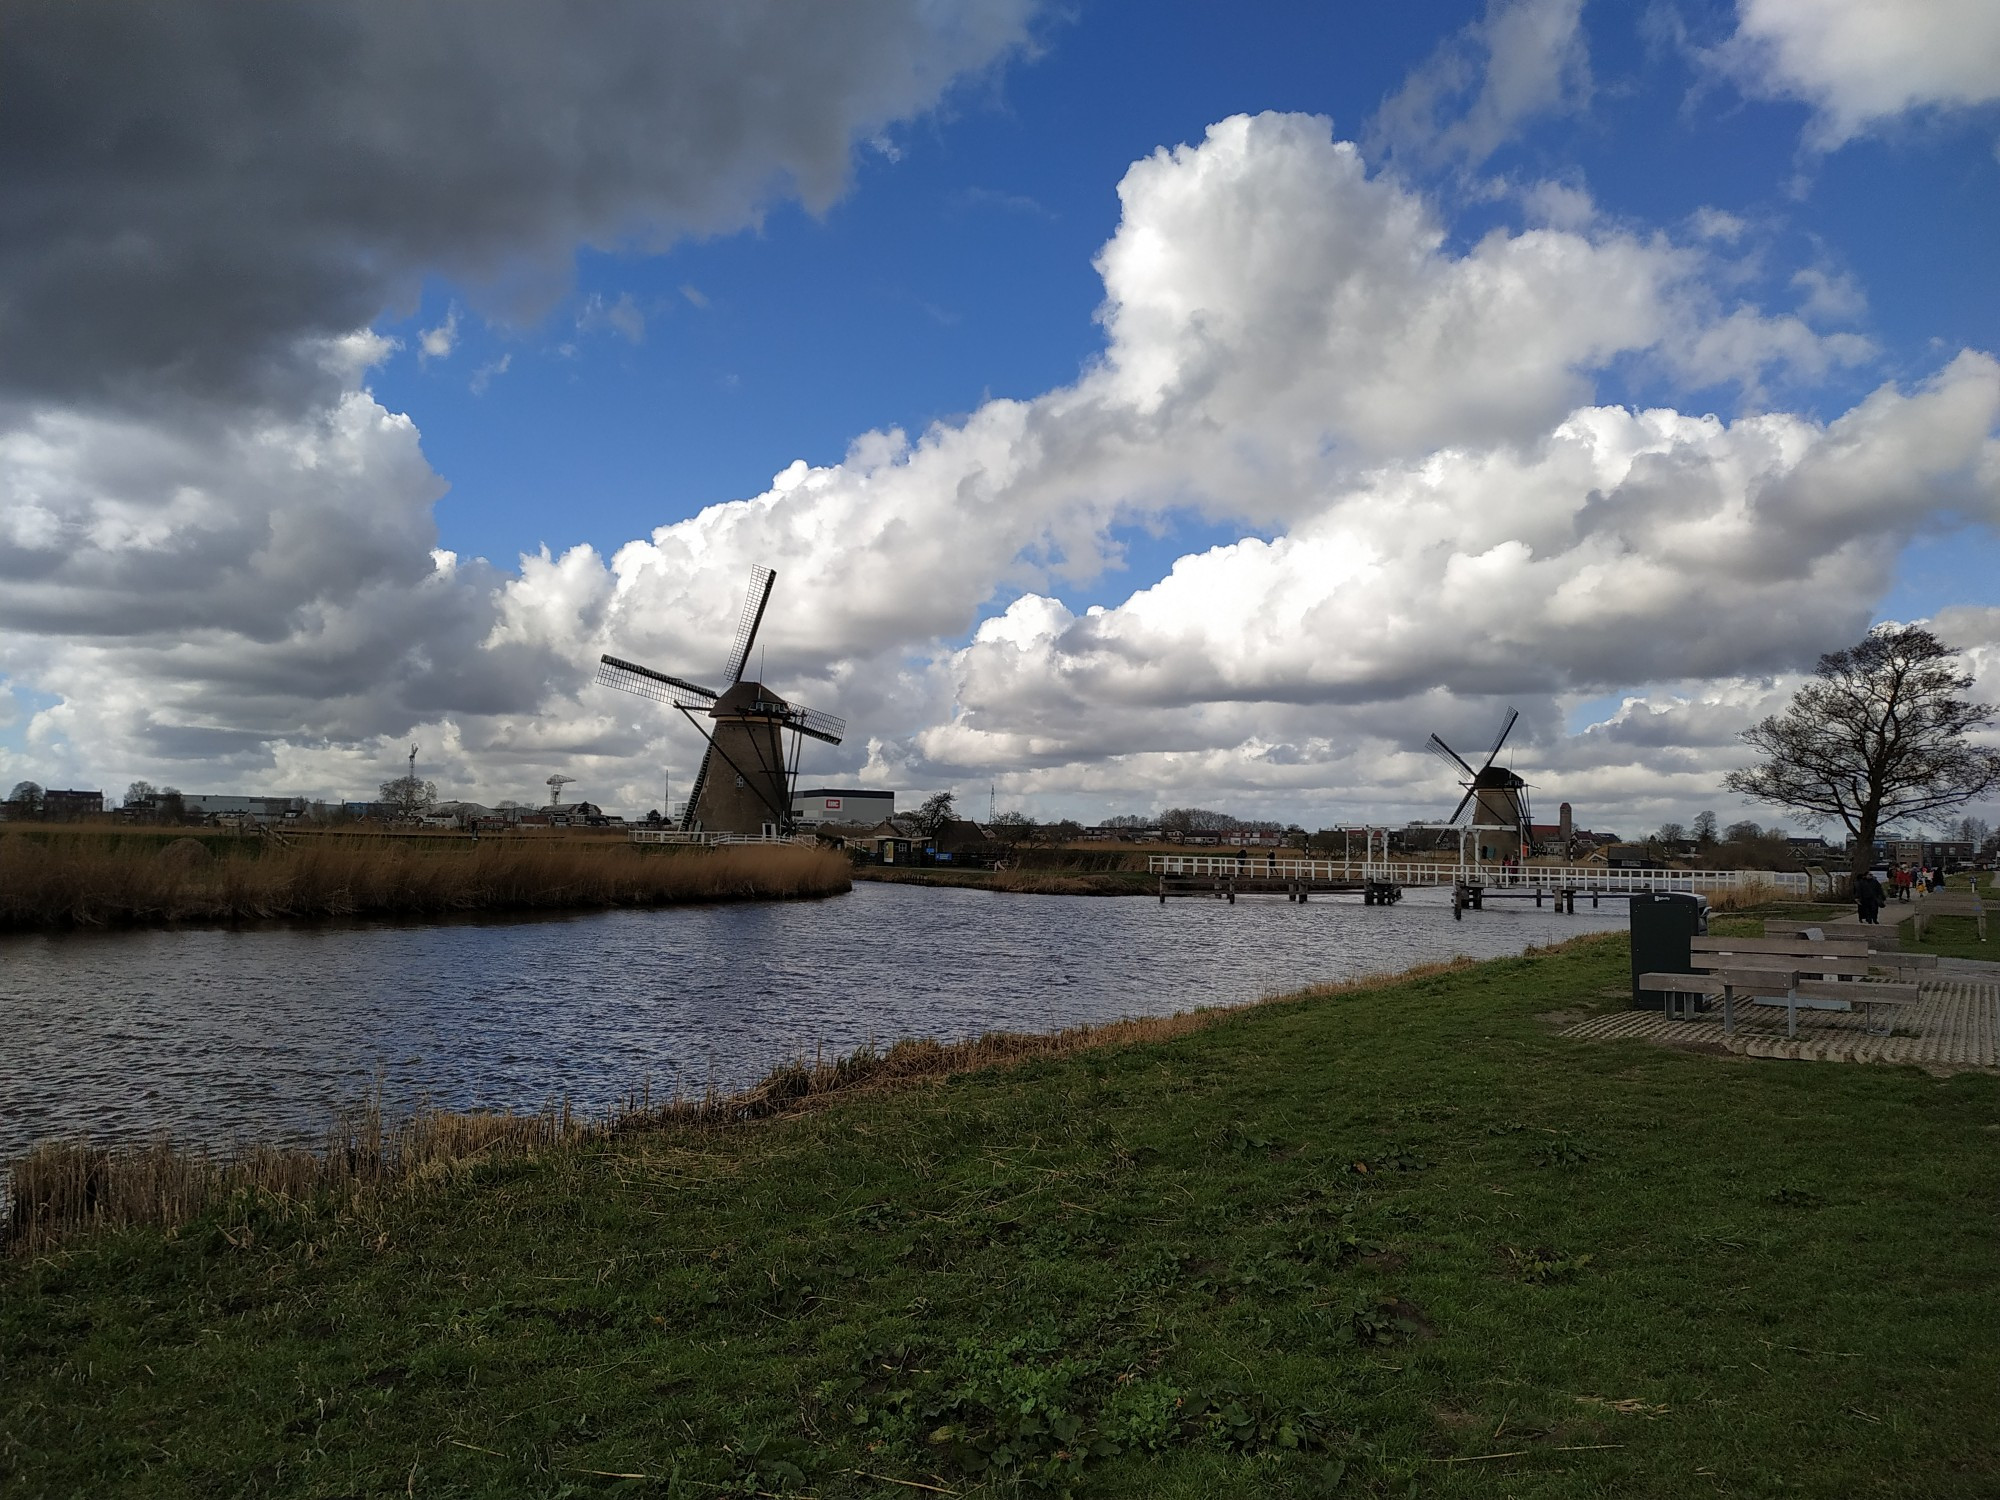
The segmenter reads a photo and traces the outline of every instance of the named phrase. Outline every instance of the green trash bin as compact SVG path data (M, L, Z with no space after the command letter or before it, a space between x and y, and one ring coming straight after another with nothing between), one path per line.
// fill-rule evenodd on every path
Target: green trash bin
M1659 1010L1666 1006L1663 993L1640 990L1639 977L1648 972L1693 973L1691 939L1707 932L1707 898L1689 892L1639 892L1630 897L1630 941L1634 1008Z

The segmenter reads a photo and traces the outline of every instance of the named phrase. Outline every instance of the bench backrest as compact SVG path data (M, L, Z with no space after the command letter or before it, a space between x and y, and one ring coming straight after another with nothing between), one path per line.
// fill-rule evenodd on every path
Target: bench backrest
M1900 944L1893 927L1862 924L1851 918L1804 921L1795 919L1765 920L1762 928L1766 937L1796 937L1808 931L1821 931L1829 940L1846 941L1864 941L1878 951L1896 949Z
M1725 953L1775 955L1866 957L1870 950L1865 940L1847 938L1815 940L1798 937L1767 936L1760 938L1698 937L1691 938L1691 951L1695 953Z

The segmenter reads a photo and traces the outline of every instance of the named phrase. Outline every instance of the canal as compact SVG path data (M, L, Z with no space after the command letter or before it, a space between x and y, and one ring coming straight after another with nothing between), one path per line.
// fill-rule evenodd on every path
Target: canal
M448 924L362 923L28 935L0 938L0 1161L49 1136L132 1142L163 1134L200 1142L313 1139L340 1105L379 1089L392 1110L426 1099L442 1107L534 1109L559 1098L596 1112L647 1085L654 1095L743 1087L791 1056L834 1055L915 1035L954 1040L994 1029L1035 1030L1226 1003L1453 957L1494 957L1625 923L1624 902L1565 916L1521 902L1451 920L1447 892L1414 890L1399 907L1363 907L1358 898L1292 903L1005 895L975 890L867 883L828 901L723 905Z

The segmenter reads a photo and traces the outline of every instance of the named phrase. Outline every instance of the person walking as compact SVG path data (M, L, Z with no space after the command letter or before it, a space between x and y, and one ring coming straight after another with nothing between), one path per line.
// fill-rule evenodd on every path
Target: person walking
M1858 918L1863 923L1879 925L1879 912L1886 896L1881 883L1872 872L1864 872L1855 883L1854 891Z

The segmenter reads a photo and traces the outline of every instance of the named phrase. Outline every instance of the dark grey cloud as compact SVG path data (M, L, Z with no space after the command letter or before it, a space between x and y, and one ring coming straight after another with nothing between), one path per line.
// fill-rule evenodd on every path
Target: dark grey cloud
M766 0L594 3L516 0L247 4L223 0L28 1L9 5L0 57L0 391L69 403L152 397L160 391L253 403L321 396L327 375L300 344L363 327L434 271L483 288L490 306L532 315L564 284L577 246L656 248L682 235L738 227L780 193L823 207L843 187L855 138L934 104L952 79L1021 44L1034 0L845 0L835 5Z

